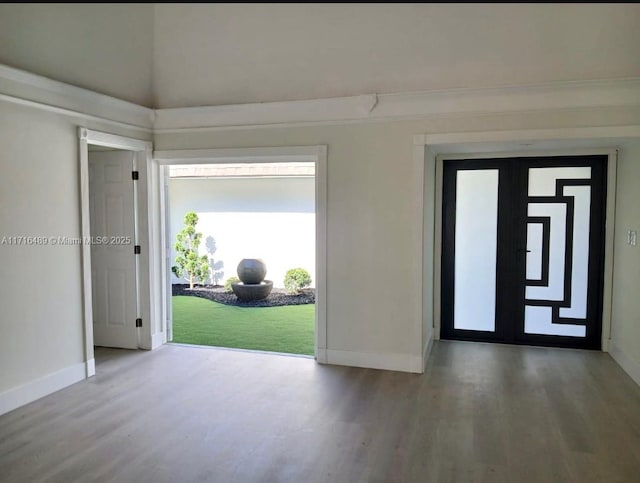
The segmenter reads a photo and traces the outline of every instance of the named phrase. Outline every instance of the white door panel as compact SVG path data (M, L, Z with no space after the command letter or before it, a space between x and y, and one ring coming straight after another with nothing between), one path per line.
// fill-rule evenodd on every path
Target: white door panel
M137 330L135 324L137 315L136 280L136 268L134 250L134 189L131 175L134 153L127 151L89 152L89 179L91 228L92 243L91 249L94 345L100 346L137 349Z

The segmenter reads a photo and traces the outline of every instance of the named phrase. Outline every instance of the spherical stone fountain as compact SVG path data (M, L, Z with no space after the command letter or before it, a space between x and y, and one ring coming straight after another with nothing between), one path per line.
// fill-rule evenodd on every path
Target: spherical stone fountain
M271 293L273 286L273 282L268 280L264 280L267 271L265 263L259 259L242 259L237 268L237 274L241 281L231 284L232 290L239 300L247 302L264 299Z

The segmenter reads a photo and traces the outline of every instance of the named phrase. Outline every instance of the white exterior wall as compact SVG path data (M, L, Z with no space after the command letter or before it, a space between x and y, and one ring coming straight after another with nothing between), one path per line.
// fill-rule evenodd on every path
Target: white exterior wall
M223 266L216 271L222 276L216 281L220 284L230 277L237 276L236 267L242 258L262 258L268 267L266 279L274 281L274 287L282 287L286 271L291 268L302 267L309 272L315 285L315 195L314 178L291 177L284 178L172 178L169 187L171 242L175 243L177 233L182 229L184 216L189 211L195 211L199 218L197 231L203 233L200 254L207 254L208 236L215 240L216 251L212 254L214 263L222 262ZM172 276L173 283L187 283L183 280ZM177 253L173 250L171 261L173 265Z

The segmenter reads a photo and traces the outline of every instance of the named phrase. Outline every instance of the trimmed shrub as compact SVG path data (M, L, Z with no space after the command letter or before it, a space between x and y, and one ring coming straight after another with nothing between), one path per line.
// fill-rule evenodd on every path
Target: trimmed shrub
M286 289L288 293L293 294L297 294L303 289L311 285L312 280L310 274L305 269L301 268L295 268L287 271L284 280L284 284Z
M241 281L240 280L239 278L234 276L235 277L230 277L225 281L224 288L226 292L232 292L232 283L236 283Z

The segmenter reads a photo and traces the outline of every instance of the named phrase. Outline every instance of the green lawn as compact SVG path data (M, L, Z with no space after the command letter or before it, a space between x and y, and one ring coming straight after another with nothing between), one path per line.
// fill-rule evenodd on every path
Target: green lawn
M274 307L238 307L225 305L194 296L173 296L173 342L190 344L260 350L286 353L314 355L315 304Z

